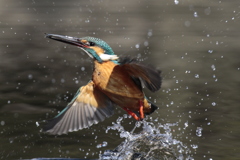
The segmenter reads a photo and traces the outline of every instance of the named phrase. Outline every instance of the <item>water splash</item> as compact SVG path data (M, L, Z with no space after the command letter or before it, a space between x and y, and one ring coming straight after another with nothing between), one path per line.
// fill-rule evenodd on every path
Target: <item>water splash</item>
M104 151L104 153L100 155L99 159L102 160L110 159L113 160L138 159L143 159L141 160L150 159L181 159L179 160L186 159L193 159L190 154L191 153L190 149L186 146L180 141L176 139L174 139L172 135L172 131L171 127L179 125L176 123L170 123L162 124L158 122L148 122L145 120L136 122L136 123L132 131L126 131L121 124L123 117L121 117L112 125L107 128L106 133L110 130L117 130L120 134L120 138L124 138L125 140L113 150L108 150ZM142 127L142 131L139 133L134 133L135 129Z

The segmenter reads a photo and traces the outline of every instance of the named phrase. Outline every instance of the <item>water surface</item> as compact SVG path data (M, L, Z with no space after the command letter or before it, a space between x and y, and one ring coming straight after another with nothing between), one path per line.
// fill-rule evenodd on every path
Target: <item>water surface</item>
M155 93L146 92L147 97L157 104L160 108L145 121L154 124L158 132L150 133L157 137L169 133L171 139L184 145L183 159L189 158L198 159L239 159L239 135L240 131L239 86L240 73L239 46L239 4L238 0L230 1L218 1L198 0L188 1L184 0L174 1L146 1L142 0L136 1L62 1L13 1L1 0L0 8L0 97L0 159L21 159L45 157L98 158L101 153L108 149L114 149L126 141L127 137L121 136L121 132L111 129L106 133L107 129L117 123L118 118L126 113L120 109L116 109L116 114L103 122L86 129L66 135L52 136L40 132L45 119L49 119L56 115L58 111L62 110L71 99L78 88L88 82L91 77L92 69L92 60L76 47L44 39L44 33L52 33L79 37L94 36L105 40L113 49L117 55L128 55L135 56L145 63L150 63L162 70L163 82L162 90ZM126 132L131 132L137 123L131 118L124 118L120 124ZM150 152L141 147L140 152L150 155L151 159L170 159L175 157L167 156L164 152L156 157L155 151ZM133 132L138 135L145 135L140 132L145 130L142 125ZM176 156L180 158L179 148L174 148ZM173 124L169 130L159 127ZM101 147L97 146L107 142L107 146ZM130 143L126 143L125 147L131 147ZM161 142L159 137L155 142ZM140 145L144 148L144 143Z

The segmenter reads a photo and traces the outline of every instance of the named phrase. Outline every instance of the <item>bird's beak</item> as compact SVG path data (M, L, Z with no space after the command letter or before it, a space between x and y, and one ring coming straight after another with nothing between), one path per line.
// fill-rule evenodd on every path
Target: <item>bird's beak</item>
M73 37L60 35L52 34L48 34L44 33L46 34L46 38L48 38L58 41L73 45L83 48L87 48L89 46L87 46L83 43L82 43L80 38Z

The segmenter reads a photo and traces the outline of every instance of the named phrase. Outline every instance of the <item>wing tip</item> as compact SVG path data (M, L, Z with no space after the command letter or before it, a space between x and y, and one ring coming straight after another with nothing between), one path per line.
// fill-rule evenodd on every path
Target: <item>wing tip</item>
M69 108L65 113L51 120L49 120L47 124L43 127L42 131L49 134L54 135L58 135L67 134L68 132L72 132L80 130L91 127L93 125L103 121L107 118L113 115L114 111L112 106L111 105L105 108L96 108L92 106L84 104L84 103L75 102L74 106ZM74 114L78 112L82 114Z

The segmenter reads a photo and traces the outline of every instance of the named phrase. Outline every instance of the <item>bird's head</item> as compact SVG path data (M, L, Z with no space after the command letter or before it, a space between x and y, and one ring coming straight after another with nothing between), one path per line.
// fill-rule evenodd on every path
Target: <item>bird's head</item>
M111 47L104 41L100 39L92 37L87 37L79 38L67 36L58 35L54 34L46 34L46 37L51 39L66 43L80 47L83 51L84 51L91 57L95 59L100 63L104 62L105 61L115 61L118 59L117 55L115 55Z

